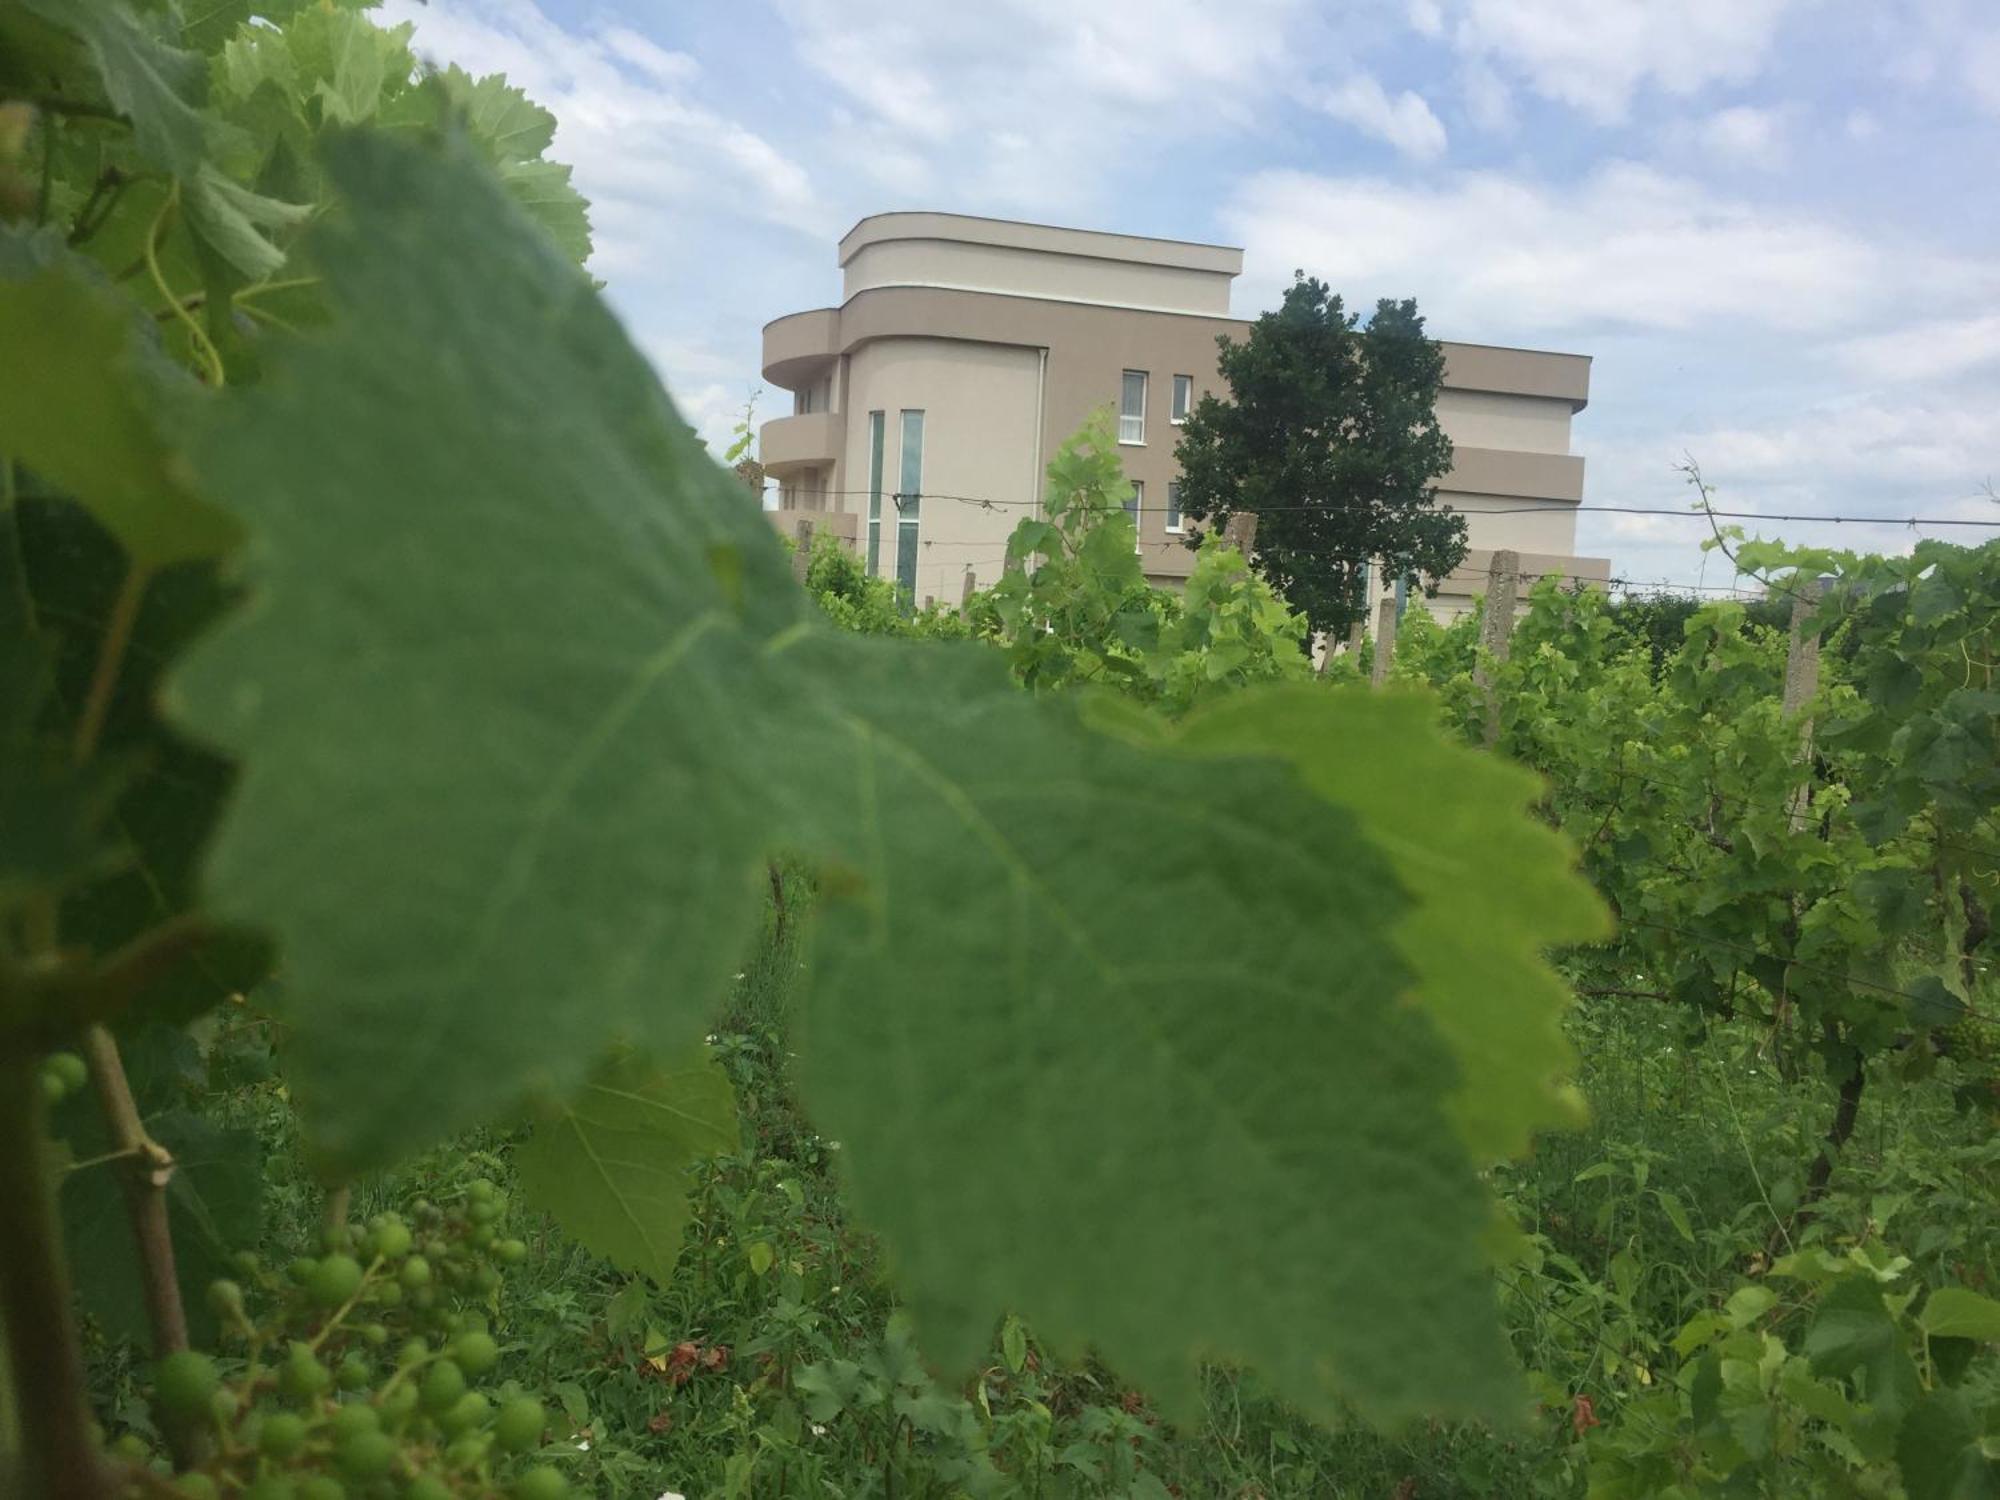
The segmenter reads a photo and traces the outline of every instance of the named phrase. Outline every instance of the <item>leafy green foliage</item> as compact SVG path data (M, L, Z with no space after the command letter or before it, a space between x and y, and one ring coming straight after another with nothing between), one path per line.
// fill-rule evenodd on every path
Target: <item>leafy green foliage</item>
M150 568L221 553L241 534L231 519L191 493L162 430L162 419L191 381L163 361L143 337L127 302L78 258L65 256L28 277L0 277L0 341L37 372L35 380L10 380L0 392L0 450L81 501L117 539L135 564Z
M1414 301L1381 300L1364 328L1323 283L1300 273L1276 310L1259 316L1242 342L1222 341L1218 368L1231 389L1229 401L1204 396L1182 429L1177 450L1184 514L1217 525L1239 511L1258 513L1257 568L1316 631L1342 637L1364 614L1367 568L1378 559L1388 578L1414 577L1430 588L1464 559L1465 520L1434 503L1436 481L1451 469L1452 445L1437 423L1434 407L1445 369L1442 347L1427 337Z
M1214 535L1204 537L1196 566L1179 595L1147 584L1137 554L1132 520L1122 507L1130 495L1105 409L1063 444L1049 466L1045 516L1023 519L1010 537L1007 568L995 586L974 598L967 611L976 633L1003 646L1018 679L1031 690L1099 685L1172 714L1253 683L1303 680L1311 674L1304 652L1306 627L1247 566L1240 552Z
M736 1147L736 1103L726 1076L702 1053L678 1067L659 1067L629 1055L614 1058L576 1095L547 1113L515 1158L529 1201L553 1214L577 1240L620 1265L665 1282L673 1271L688 1214L689 1168L697 1159Z

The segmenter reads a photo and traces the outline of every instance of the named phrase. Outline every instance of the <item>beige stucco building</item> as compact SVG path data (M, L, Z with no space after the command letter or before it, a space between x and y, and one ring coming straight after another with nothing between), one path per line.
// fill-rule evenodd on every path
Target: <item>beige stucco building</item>
M839 243L842 304L777 318L763 329L764 379L792 394L793 410L762 425L761 460L778 487L774 520L790 534L802 518L856 546L879 575L899 579L919 598L959 599L968 573L983 587L1001 572L1008 533L1039 504L1048 459L1096 407L1115 406L1125 472L1135 485L1141 551L1149 576L1162 583L1184 577L1193 565L1178 507L1175 447L1181 418L1204 393L1219 392L1217 336L1244 337L1248 323L1229 317L1230 290L1243 256L1232 248L928 212L897 212L863 218ZM1457 452L1438 499L1467 516L1472 553L1435 602L1441 613L1456 613L1481 586L1492 549L1517 549L1529 569L1605 578L1606 562L1571 556L1585 462L1569 452L1571 419L1588 400L1589 357L1446 342L1447 371L1437 413Z

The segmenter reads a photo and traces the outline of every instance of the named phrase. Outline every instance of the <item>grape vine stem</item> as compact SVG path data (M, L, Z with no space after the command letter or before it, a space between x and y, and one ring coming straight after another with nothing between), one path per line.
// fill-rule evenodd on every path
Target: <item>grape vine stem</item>
M45 1495L51 1500L104 1500L110 1491L89 1433L83 1366L61 1254L59 1227L44 1166L43 1091L28 1047L0 1039L0 1317L12 1366L15 1413L28 1467L23 1494ZM0 1463L0 1483L8 1479Z

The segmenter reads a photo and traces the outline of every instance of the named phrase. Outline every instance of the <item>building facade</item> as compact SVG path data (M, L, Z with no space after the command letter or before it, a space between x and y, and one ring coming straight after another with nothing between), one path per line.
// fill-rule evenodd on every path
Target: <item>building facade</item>
M1243 257L1233 248L927 212L897 212L865 218L841 240L842 304L777 318L763 329L763 377L792 396L792 411L761 426L761 462L778 487L774 521L790 535L802 519L856 547L876 575L900 580L917 599L958 600L969 576L981 588L998 578L1011 529L1040 505L1045 467L1057 447L1099 407L1113 406L1147 576L1169 585L1191 571L1174 457L1180 422L1204 394L1219 393L1217 337L1243 338L1249 324L1229 316L1230 289ZM1574 557L1575 508L1582 498L1584 460L1569 453L1571 418L1588 400L1587 356L1448 343L1438 419L1455 444L1455 467L1440 483L1439 500L1466 515L1472 552L1433 605L1454 615L1481 589L1491 551L1511 547L1529 570L1606 578L1606 561Z

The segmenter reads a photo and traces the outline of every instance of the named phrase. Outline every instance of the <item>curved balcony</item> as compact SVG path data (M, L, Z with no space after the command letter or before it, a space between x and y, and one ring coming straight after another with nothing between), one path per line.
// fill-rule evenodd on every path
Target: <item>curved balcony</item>
M767 473L780 478L799 471L830 465L840 457L843 432L841 414L828 412L816 412L776 418L763 424L760 430L760 459Z
M762 372L766 382L794 391L816 379L839 352L840 310L824 308L783 316L765 325L763 332Z

